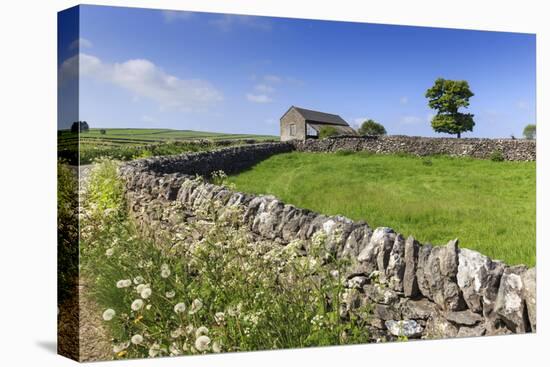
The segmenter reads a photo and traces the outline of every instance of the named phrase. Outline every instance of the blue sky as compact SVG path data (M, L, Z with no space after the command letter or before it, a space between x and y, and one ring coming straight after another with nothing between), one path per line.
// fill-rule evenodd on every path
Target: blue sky
M186 129L238 133L279 134L279 117L292 105L339 114L353 126L369 117L383 124L389 133L428 136L446 136L432 132L429 120L434 111L429 109L424 93L438 77L467 80L475 94L468 112L473 113L476 126L466 137L498 137L521 136L524 125L535 122L535 35L523 34L296 19L261 17L94 6L80 6L80 36L70 41L67 36L60 44L60 71L69 69L75 53L67 50L80 50L80 119L88 121L91 127L140 127Z

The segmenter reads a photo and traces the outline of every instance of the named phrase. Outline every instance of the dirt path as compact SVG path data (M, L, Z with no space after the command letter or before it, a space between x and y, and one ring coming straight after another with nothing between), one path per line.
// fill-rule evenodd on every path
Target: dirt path
M112 347L109 334L101 317L102 313L100 308L91 297L89 287L86 283L86 279L80 278L79 291L80 295L79 302L79 306L80 316L79 321L80 361L84 362L88 361L111 360L113 359Z

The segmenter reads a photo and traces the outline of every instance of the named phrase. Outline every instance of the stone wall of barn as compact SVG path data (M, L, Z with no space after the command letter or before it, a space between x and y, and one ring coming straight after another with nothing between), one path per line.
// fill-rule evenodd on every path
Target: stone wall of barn
M400 136L365 136L361 137L347 136L340 136L327 139L299 141L293 142L297 151L318 152L333 152L341 150L352 151L365 151L384 154L393 153L406 153L419 156L438 155L438 154L447 155L488 159L498 151L504 160L517 161L536 161L536 140L514 139L444 138L435 138Z
M295 109L291 108L280 120L280 137L281 141L300 140L304 140L306 136L306 127L305 120ZM289 133L289 127L292 123L296 125L296 133L293 137Z
M366 222L355 222L342 216L327 216L284 203L272 196L256 195L232 191L228 188L196 179L196 174L207 176L214 171L238 172L271 155L289 151L294 147L288 143L272 143L226 148L214 151L140 160L127 163L120 168L120 174L125 182L127 202L131 213L141 228L160 238L177 233L182 221L193 220L198 212L208 206L214 201L218 201L220 214L229 207L239 206L243 209L242 222L256 238L270 241L273 246L284 246L296 239L304 240L306 250L315 232L322 231L327 235L326 249L337 256L350 258L352 264L345 275L345 290L340 311L341 317L346 317L351 309L367 304L372 305L372 316L369 320L369 327L374 339L382 337L391 341L400 336L415 338L437 338L507 334L532 332L536 330L536 270L522 266L510 266L471 250L460 248L456 239L440 246L419 243L413 236L406 237L387 227L371 228Z

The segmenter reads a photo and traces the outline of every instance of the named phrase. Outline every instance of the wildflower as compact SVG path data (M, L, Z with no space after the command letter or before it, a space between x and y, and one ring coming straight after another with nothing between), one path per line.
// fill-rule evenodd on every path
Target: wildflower
M135 285L136 284L140 284L144 282L144 278L142 276L138 276L133 279Z
M178 328L176 329L172 331L171 330L170 336L175 339L176 338L180 337L182 333L182 329L180 328Z
M207 327L203 326L201 326L195 330L195 335L197 338L202 335L208 335L209 331Z
M153 305L149 304L148 305L147 304L145 308L147 309L145 310L150 310L152 306Z
M224 312L216 312L214 316L215 321L220 325L224 323L225 319L225 315Z
M161 277L164 278L168 278L170 276L171 272L169 267L168 264L165 263L161 265Z
M140 292L141 297L144 299L146 299L150 297L152 293L151 288L147 287L146 288L142 288L144 289Z
M110 321L115 316L116 312L112 309L109 309L105 310L102 316L105 321Z
M114 253L114 249L112 248L110 248L106 250L105 255L109 257L113 255Z
M177 304L174 306L174 312L178 313L182 313L185 312L186 308L186 305L182 302Z
M128 353L126 352L128 351L124 350L122 351L118 353L117 352L117 357L119 357L119 358L124 356Z
M169 291L165 293L165 296L168 298L173 298L175 295L175 291Z
M143 315L139 315L134 321L135 325L136 324L142 320L143 319Z
M152 344L149 350L149 355L150 357L154 357L158 356L161 351L160 345L157 343L153 343L155 344Z
M179 348L178 348L176 343L174 342L170 345L169 349L171 357L172 356L177 356L181 354L181 352Z
M122 280L118 280L116 284L117 288L124 288L129 287L132 283L133 282L129 279L124 279Z
M215 353L220 353L221 351L221 346L219 342L215 341L212 346L212 351Z
M135 299L131 305L131 309L134 311L137 311L141 309L142 308L144 304L143 300L139 299Z
M137 345L142 343L143 341L143 337L139 334L135 334L137 335L132 336L131 341L133 344Z
M137 293L139 294L146 288L148 288L148 285L144 284L139 284L136 288Z
M189 312L190 315L194 314L200 310L203 306L203 304L201 300L199 299L195 299L192 303Z
M208 336L204 335L202 335L198 337L195 342L195 348L200 352L206 351L208 348L211 341L211 340Z
M117 354L123 351L129 347L130 343L131 342L121 342L123 343L115 344L113 347L113 352Z
M190 324L186 327L186 329L185 330L187 334L191 334L194 330L194 326Z

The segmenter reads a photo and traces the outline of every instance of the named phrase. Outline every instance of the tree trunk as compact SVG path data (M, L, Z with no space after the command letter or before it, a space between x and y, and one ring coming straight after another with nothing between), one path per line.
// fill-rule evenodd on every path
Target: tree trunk
M459 133L461 132L457 133L457 138L461 138L461 133Z

